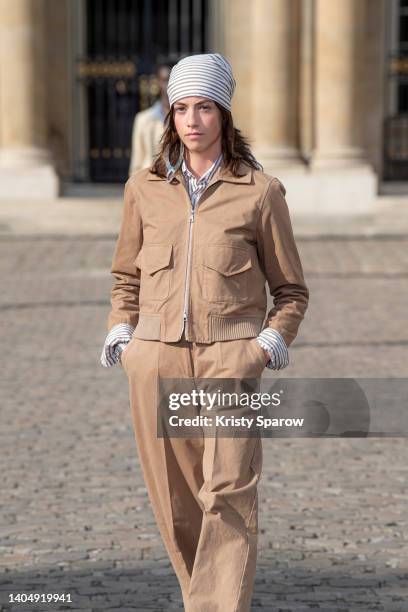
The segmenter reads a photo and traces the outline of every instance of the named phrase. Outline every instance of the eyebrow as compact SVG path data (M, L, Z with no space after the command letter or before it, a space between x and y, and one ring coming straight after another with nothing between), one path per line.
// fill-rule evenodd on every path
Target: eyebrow
M211 102L207 99L203 99L198 102L193 104L193 106L199 105L204 103L208 103ZM175 106L178 105L182 106L186 106L186 104L181 102L175 102Z

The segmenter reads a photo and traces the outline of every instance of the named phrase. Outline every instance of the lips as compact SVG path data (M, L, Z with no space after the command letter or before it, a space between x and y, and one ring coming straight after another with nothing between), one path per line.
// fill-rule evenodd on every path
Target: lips
M190 133L186 135L189 136L200 136L204 134L199 133Z

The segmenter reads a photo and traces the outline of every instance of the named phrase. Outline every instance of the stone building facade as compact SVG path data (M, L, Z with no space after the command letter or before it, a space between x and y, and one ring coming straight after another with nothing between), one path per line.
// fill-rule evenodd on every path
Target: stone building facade
M27 197L52 198L64 193L61 186L68 181L121 183L127 158L131 101L136 99L138 110L151 104L155 92L152 72L158 53L178 57L191 52L218 51L225 54L231 62L237 83L232 110L237 127L249 138L255 154L267 172L277 175L287 187L292 207L298 213L343 214L371 213L379 193L395 182L403 188L408 177L408 155L405 131L404 104L408 105L403 76L408 71L403 56L406 1L402 0L197 0L190 2L165 0L27 0L0 0L0 198ZM111 120L108 141L94 144ZM127 123L114 123L121 113L127 114ZM106 57L100 52L116 45ZM114 140L121 130L121 144ZM111 176L104 168L116 168ZM98 110L102 98L105 111Z

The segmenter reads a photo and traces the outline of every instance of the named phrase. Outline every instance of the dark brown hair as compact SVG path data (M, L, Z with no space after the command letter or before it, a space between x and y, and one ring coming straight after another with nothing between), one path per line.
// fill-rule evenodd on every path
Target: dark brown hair
M229 111L215 101L214 102L221 112L222 124L222 149L225 166L231 171L234 176L238 176L238 170L240 162L244 162L254 169L263 170L261 164L256 160L251 151L249 144L248 139L242 135L240 130L234 127L232 115ZM166 177L166 164L165 159L166 153L171 164L174 166L179 158L181 141L180 140L174 122L174 104L170 109L165 118L164 123L165 128L162 136L160 140L160 148L149 169L155 174Z

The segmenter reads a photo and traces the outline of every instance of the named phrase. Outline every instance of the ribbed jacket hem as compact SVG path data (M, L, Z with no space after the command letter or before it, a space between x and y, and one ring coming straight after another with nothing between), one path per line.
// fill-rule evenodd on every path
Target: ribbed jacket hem
M215 315L208 315L208 330L206 335L196 334L193 326L192 337L188 336L189 341L205 343L211 343L217 341L230 340L255 337L259 335L265 319L258 317L231 317ZM166 342L177 342L179 339L179 331L175 337L168 333L164 333L164 322L161 315L157 313L140 313L139 320L137 325L133 333L133 337L149 340L160 340Z
M210 341L220 341L238 339L257 336L261 331L264 319L256 317L239 317L235 318L231 317L226 317L214 315L209 315L209 337Z

